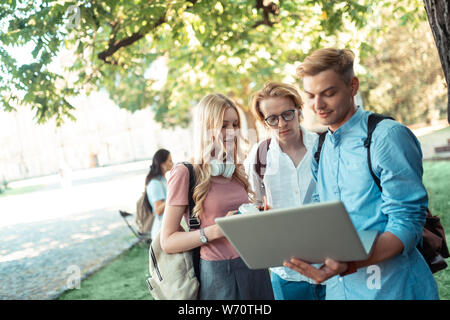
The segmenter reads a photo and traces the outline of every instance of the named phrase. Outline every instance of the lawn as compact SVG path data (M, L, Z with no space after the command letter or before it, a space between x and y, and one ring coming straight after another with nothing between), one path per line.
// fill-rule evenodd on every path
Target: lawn
M427 189L429 197L429 208L433 215L438 215L441 219L442 224L445 230L447 239L447 244L450 245L450 161L426 161L424 164L424 174L423 181ZM441 299L450 300L450 259L446 259L449 268L435 274L435 278L439 286L439 294Z
M74 289L67 291L60 296L57 300L152 300L146 282L148 275L148 244L143 243L139 243L123 253L113 261L86 279L81 282L80 289Z
M0 193L0 197L4 197L12 195L16 195L28 193L38 191L43 189L44 185L34 185L32 186L28 186L17 188L12 188L14 189L9 188L3 189L1 185L0 188L2 188L2 189Z
M66 292L58 298L63 300L94 299L106 300L113 299L119 299L123 300L134 299L140 300L147 299L152 299L148 291L145 279L148 277L148 245L143 244L139 244L125 252L112 262L88 278L81 282L81 289L74 289ZM429 194L429 206L432 213L441 217L448 239L450 239L450 161L428 161L424 163L424 175L423 180ZM440 299L450 300L450 267L434 275L438 283ZM450 259L446 259L447 263L450 265Z

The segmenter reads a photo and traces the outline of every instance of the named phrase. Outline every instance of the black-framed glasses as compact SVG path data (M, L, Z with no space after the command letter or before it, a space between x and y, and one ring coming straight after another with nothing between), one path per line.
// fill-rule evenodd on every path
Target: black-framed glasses
M268 125L273 126L277 126L279 122L279 117L281 116L285 122L290 121L294 119L295 117L295 109L291 109L293 110L289 110L285 111L279 115L272 115L264 119L264 120Z

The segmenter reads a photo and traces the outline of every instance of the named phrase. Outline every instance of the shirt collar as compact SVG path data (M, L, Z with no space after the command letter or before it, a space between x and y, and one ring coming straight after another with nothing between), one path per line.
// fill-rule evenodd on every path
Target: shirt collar
M302 130L303 142L307 150L309 150L313 148L318 136L317 135L316 133L308 131L304 127L300 126L301 130Z
M281 149L279 145L278 139L273 135L271 137L271 141L269 145L269 150L275 151L276 153L280 153L281 151Z
M315 143L317 138L317 134L310 132L300 125L300 128L302 133L303 143L305 146L307 150L308 150L312 149ZM270 144L269 145L269 150L272 149L272 150L277 152L278 153L282 152L281 148L280 148L278 140L272 135L271 139L272 139ZM271 142L276 142L274 143Z
M328 127L328 132L330 133L331 139L337 142L341 136L345 134L352 129L352 127L359 122L362 118L364 113L363 109L358 106L355 113L352 116L352 117L339 128L334 132L332 132Z

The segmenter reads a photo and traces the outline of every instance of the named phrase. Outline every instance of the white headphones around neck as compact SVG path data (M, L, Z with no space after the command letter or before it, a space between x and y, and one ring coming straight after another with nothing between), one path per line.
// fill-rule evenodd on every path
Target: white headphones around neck
M217 159L212 159L210 163L211 171L211 175L213 176L217 176L221 175L227 178L231 178L234 172L235 168L235 164L233 163L224 163L220 161Z

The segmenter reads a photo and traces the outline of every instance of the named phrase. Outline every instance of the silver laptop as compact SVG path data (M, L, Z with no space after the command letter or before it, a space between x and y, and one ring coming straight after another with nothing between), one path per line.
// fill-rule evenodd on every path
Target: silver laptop
M289 260L292 256L311 263L323 263L325 258L329 257L338 261L353 261L366 260L369 256L377 234L374 230L357 232L342 202L338 201L310 204L299 207L283 209L275 209L263 212L241 214L228 217L216 218L215 220L227 238L250 269L258 269L281 266L284 260Z

